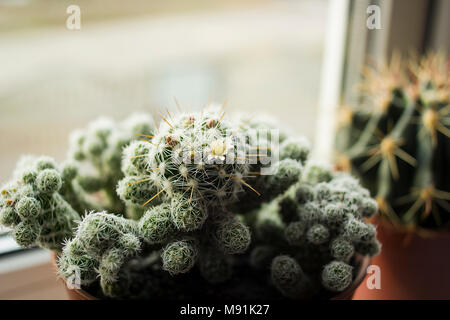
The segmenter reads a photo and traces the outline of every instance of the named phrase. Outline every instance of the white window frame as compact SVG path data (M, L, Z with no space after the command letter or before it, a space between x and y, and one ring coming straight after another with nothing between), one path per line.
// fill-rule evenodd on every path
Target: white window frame
M441 50L448 54L450 46L449 24L448 17L450 13L450 1L446 0L330 0L328 16L328 23L321 77L321 86L318 107L318 120L315 137L315 147L312 158L317 161L331 162L333 158L335 125L337 108L341 105L358 103L359 95L351 89L360 81L360 69L369 55L377 63L382 63L388 61L394 51L406 55L412 52L422 54L429 50ZM366 27L367 9L368 5L378 5L381 10L381 29L370 30Z

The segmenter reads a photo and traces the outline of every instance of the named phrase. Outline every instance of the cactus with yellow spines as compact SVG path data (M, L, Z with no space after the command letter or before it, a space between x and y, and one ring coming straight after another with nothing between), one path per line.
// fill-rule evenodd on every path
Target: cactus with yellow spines
M164 269L173 274L185 273L193 268L198 258L207 257L208 252L216 251L222 255L234 255L244 253L251 242L251 234L248 227L235 215L257 207L280 194L298 180L302 168L301 159L307 156L307 152L301 143L297 146L296 141L291 141L281 148L285 152L280 160L272 164L270 174L262 175L261 171L264 166L258 158L270 157L270 151L263 154L262 147L266 148L268 139L249 135L248 130L258 126L257 121L235 122L224 118L225 112L222 108L211 106L199 112L187 112L176 115L169 114L159 114L162 120L154 136L148 136L146 141L135 141L124 149L122 167L125 176L118 184L117 193L125 203L148 208L139 222L139 226L146 242L164 247L161 256ZM204 267L215 265L211 263L201 263L201 269L206 278L225 280L225 276L212 276ZM222 260L225 265L229 259L225 257Z
M404 60L394 54L389 67L379 68L364 67L363 72L364 79L361 86L363 101L360 106L351 108L347 106L340 108L336 145L337 151L336 164L338 168L348 170L357 175L376 197L379 204L381 214L397 226L405 226L409 229L432 228L450 228L450 219L448 213L450 209L450 170L448 166L450 159L450 70L448 58L441 53L437 54L431 53L424 57Z

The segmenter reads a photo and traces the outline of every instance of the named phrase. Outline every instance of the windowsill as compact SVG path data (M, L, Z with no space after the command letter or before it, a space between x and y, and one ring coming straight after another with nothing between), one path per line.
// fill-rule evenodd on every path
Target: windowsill
M4 255L8 255L23 250L14 240L10 235L6 234L0 234L0 262Z
M8 254L4 254L0 256L0 276L13 272L46 264L49 264L51 261L51 255L49 251L43 249L37 248L34 248L25 250L21 249L15 252L9 252Z
M16 246L16 250L3 253L0 257L0 300L6 299L10 300L49 299L68 299L63 285L58 280L57 272L51 263L51 252L40 248L21 249ZM0 236L3 248L13 249L13 247L4 245L14 241L10 237Z

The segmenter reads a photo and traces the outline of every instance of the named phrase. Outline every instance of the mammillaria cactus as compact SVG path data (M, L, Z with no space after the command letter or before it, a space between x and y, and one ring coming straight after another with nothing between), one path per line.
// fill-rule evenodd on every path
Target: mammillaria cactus
M95 201L86 202L91 205L87 208L100 210L104 208L114 212L124 214L124 204L117 196L115 191L117 183L123 176L121 169L121 152L124 147L141 136L147 136L153 134L154 127L151 118L145 114L133 114L121 123L117 123L110 119L106 118L100 118L94 121L84 130L75 130L70 137L70 143L68 157L77 163L80 169L75 179L76 185L76 189L79 194L79 198L89 199L89 195L101 192L102 197L96 197ZM127 208L132 212L135 208ZM101 205L97 205L100 201Z
M131 258L136 256L142 248L142 241L139 235L137 225L135 221L103 212L88 214L78 226L75 236L65 244L62 254L58 261L59 271L64 278L75 282L77 276L81 285L88 285L95 281L100 275L100 284L105 294L110 296L117 295L117 284L119 277L119 273L123 265Z
M249 158L243 158L249 154L249 150L256 150L249 157L256 158L257 148L256 141L239 141L246 129L224 120L220 110L208 109L202 112L188 113L183 113L170 120L163 117L164 121L159 127L155 136L149 136L149 142L135 142L125 149L122 169L126 176L119 185L118 192L124 201L143 205L142 199L154 200L153 196L157 194L159 199L172 198L175 192L190 199L194 199L206 205L217 207L224 207L228 204L237 201L239 193L243 193L243 188L252 188L244 181L244 177L253 176L252 169L259 169L259 163L255 161L254 166Z
M12 181L4 186L1 190L0 209L0 223L13 229L13 235L18 244L24 247L29 247L35 244L53 250L61 250L64 240L72 235L72 230L76 225L76 221L81 219L79 215L65 200L59 193L63 183L70 182L70 176L59 171L56 164L51 158L45 157L34 158L24 156L18 164Z
M378 201L381 213L397 226L405 226L411 230L423 228L448 228L450 224L448 213L450 206L449 144L450 138L450 69L447 57L440 54L430 54L418 61L414 59L404 62L397 56L393 56L391 65L383 69L365 67L364 72L365 80L362 87L365 97L365 104L356 108L344 107L340 109L340 121L336 143L338 151L337 166L342 169L350 170L361 178L363 185L369 188Z
M375 228L362 220L377 211L377 205L354 179L342 174L336 174L321 166L308 162L309 148L307 141L279 132L268 121L255 118L242 121L226 121L223 108L210 107L198 112L183 112L173 117L169 112L155 128L148 116L135 116L120 124L104 119L93 122L86 130L73 133L68 159L60 166L47 157L25 158L19 164L12 181L2 189L0 222L11 228L18 243L24 246L38 245L56 251L59 273L67 284L75 284L101 298L159 298L182 299L189 297L230 298L281 298L281 294L293 298L313 297L318 292L319 284L331 291L342 291L352 282L355 254L374 255L379 249ZM272 285L268 281L268 267L271 271Z
M254 267L261 269L270 268L273 284L285 295L292 298L303 298L313 296L321 291L321 285L329 291L338 292L345 290L353 280L353 268L351 263L355 253L372 256L379 252L381 244L377 241L375 227L363 220L377 213L377 203L371 199L367 190L362 188L356 180L345 174L333 173L323 165L307 164L301 180L280 197L255 212L256 218L253 219L256 238L251 254L251 262Z
M122 166L125 177L119 182L117 191L122 200L130 204L151 207L145 213L139 224L142 233L148 242L165 246L162 252L163 268L173 274L185 273L193 267L198 256L203 257L202 251L212 249L227 254L237 254L245 252L251 241L249 229L236 216L231 210L238 210L242 214L240 203L252 204L253 208L281 193L299 178L301 164L293 159L285 159L273 164L273 175L261 175L261 161L253 161L260 157L269 157L269 153L260 154L259 150L267 146L267 139L250 138L246 134L249 127L224 120L221 109L208 108L201 112L181 113L173 118L169 114L164 120L156 131L156 136L148 136L148 141L135 141L125 148ZM271 191L260 193L257 188ZM298 150L288 144L294 153ZM252 186L246 181L253 178ZM302 152L297 152L299 157L303 156Z

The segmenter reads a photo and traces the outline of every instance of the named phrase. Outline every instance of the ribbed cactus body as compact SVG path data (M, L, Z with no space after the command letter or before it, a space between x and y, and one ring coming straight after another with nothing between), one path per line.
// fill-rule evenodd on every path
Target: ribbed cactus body
M394 61L389 69L365 71L366 79L364 83L365 95L365 104L357 108L344 107L340 109L340 121L336 140L337 152L337 168L350 170L360 178L362 182L377 198L381 213L397 225L405 225L411 228L423 227L432 228L445 228L450 226L450 219L448 215L450 208L450 170L448 166L450 162L450 83L450 68L444 56L438 55L430 55L417 62L413 60L407 65Z

